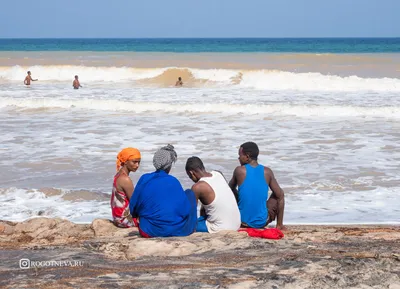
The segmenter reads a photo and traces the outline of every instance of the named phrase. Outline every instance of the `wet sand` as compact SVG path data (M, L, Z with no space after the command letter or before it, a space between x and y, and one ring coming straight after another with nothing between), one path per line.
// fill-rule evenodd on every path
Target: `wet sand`
M1 247L0 262L0 287L5 288L160 288L253 288L400 288L400 226L289 226L282 240L270 240L251 238L244 233L230 232L222 232L214 235L198 233L182 238L166 238L144 239L138 236L136 229L116 229L108 220L96 219L92 224L80 225L59 219L38 218L20 223L0 221L0 243ZM79 261L80 266L72 267L48 267L24 269L18 268L21 257L36 261Z

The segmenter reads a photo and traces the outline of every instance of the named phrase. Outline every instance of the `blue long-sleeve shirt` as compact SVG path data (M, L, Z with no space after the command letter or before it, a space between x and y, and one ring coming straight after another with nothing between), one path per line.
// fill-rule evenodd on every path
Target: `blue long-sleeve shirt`
M142 175L137 184L130 201L130 212L133 217L139 217L140 229L147 234L152 237L188 236L195 230L197 218L196 201L193 191L190 190L184 191L179 181L174 177L163 171L157 171L155 172Z

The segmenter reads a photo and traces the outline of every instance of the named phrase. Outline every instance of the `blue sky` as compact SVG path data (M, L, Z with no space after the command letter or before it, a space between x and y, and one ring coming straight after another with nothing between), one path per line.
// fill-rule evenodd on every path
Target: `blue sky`
M50 37L65 38L82 38L113 37L117 38L170 37L400 37L400 0L249 0L188 0L184 1L150 0L139 1L135 0L38 0L34 1L22 0L3 0L0 12L0 38L46 38Z

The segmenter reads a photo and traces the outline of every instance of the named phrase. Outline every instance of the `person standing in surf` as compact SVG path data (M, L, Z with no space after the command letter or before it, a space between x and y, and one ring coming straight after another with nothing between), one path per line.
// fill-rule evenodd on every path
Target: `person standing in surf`
M111 199L111 206L113 222L116 226L124 228L134 227L135 224L129 210L129 205L134 189L133 183L129 176L129 172L136 172L139 167L141 160L141 155L138 149L129 147L121 150L117 157L116 165L117 173L114 177Z
M28 70L27 74L26 78L25 76L24 84L28 86L30 85L31 81L38 81L38 79L32 79L31 74L30 70L29 72Z
M175 85L175 86L179 87L178 86L180 87L183 86L183 82L181 77L178 77L178 79Z
M259 149L256 143L252 142L246 142L240 146L239 153L239 158L240 166L235 168L232 179L230 180L229 185L235 195L239 208L241 216L242 227L263 228L276 219L276 228L282 230L286 228L283 225L283 219L285 202L284 197L284 192L280 187L271 169L262 165L258 164ZM268 200L268 193L270 187L273 193Z
M78 89L83 86L80 85L80 84L79 80L78 75L75 75L75 78L73 82L73 87L74 89Z

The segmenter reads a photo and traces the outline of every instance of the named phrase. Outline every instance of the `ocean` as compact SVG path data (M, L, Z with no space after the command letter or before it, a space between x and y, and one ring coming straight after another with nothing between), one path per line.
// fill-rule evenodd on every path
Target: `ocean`
M208 170L219 169L229 181L238 162L238 147L246 141L255 141L260 147L260 163L270 167L285 193L286 201L284 222L288 224L342 224L346 223L385 224L400 224L400 121L400 38L348 39L0 39L0 219L18 221L38 216L59 217L80 223L89 223L95 218L111 218L110 199L116 156L120 149L131 145L142 151L142 161L139 171L130 175L135 184L142 173L153 171L152 156L158 148L169 143L175 145L179 159L171 171L187 189L193 184L184 171L186 159L194 154L202 158ZM27 88L22 84L28 70L39 80ZM73 75L78 75L83 88L72 90ZM182 77L184 84L182 88L173 87L178 77Z

